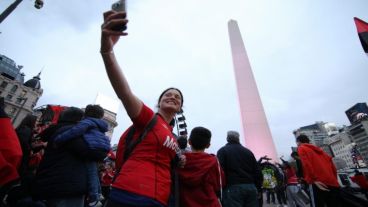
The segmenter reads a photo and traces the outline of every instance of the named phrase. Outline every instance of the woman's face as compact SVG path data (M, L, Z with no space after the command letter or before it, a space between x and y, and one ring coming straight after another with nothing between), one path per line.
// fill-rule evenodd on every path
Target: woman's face
M162 110L168 110L176 112L179 112L181 108L181 104L182 98L179 92L180 91L178 91L174 89L170 89L164 93L159 103L159 108Z

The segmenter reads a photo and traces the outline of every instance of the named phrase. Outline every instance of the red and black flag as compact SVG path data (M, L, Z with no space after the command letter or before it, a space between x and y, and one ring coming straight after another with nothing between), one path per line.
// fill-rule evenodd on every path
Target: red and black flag
M356 17L354 17L354 19L357 29L359 38L363 48L366 54L368 55L368 23L367 23L360 19Z

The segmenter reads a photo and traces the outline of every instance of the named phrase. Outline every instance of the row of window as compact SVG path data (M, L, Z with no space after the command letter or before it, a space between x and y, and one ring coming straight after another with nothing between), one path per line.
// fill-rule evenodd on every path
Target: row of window
M0 84L0 88L5 89L6 89L7 85L8 87L8 82L4 81ZM11 93L15 93L18 89L18 85L13 85L10 91ZM20 97L25 97L27 93L27 91L25 90L23 90L20 95Z
M1 62L4 62L13 66L15 66L16 65L14 61L10 59L3 56L1 56L0 59Z
M16 98L15 103L18 104L22 104L24 100L24 105L26 101L27 100L21 97L17 97L19 98ZM6 100L11 101L12 101L13 97L13 95L9 94L8 93L5 97ZM3 92L0 92L0 96L1 94Z

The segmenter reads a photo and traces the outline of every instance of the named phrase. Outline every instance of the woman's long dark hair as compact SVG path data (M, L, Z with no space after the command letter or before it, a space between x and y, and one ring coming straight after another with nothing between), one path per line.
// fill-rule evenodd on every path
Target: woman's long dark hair
M35 127L35 124L37 120L37 116L30 114L28 114L21 122L19 126L16 128L18 129L22 127L28 127L32 129Z
M160 94L157 105L159 109L159 104L164 94L168 91L172 89L178 91L181 97L181 108L179 112L177 112L176 116L171 120L169 124L173 127L177 126L177 132L179 137L181 135L186 136L187 134L187 130L186 128L187 126L185 122L185 118L183 114L183 109L182 109L184 101L184 98L182 93L179 89L172 87L170 87L166 89Z
M168 91L172 89L178 91L181 97L181 107L182 107L184 102L184 98L182 93L179 89L172 87L165 89L160 95L158 101L158 106L159 108L159 104L164 94Z

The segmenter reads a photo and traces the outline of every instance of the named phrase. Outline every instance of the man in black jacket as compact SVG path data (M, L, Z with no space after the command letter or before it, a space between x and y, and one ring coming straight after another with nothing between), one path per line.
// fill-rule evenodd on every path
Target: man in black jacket
M55 147L54 142L54 138L72 127L82 119L83 115L83 111L80 108L70 107L61 112L60 117L57 124L51 126L41 133L41 140L48 143L42 160L37 171L32 191L34 199L45 200L48 206L53 207L84 207L84 195L88 192L87 183L87 177L86 160L82 159L78 154L78 150L82 147L80 143L81 138L70 141L61 147Z
M223 206L226 207L258 207L258 201L257 199L258 193L257 189L261 189L262 179L262 175L258 164L253 153L248 149L242 146L239 141L239 133L235 131L229 131L227 134L227 141L228 143L217 152L217 156L223 169L225 173L226 179L227 184L224 191Z

